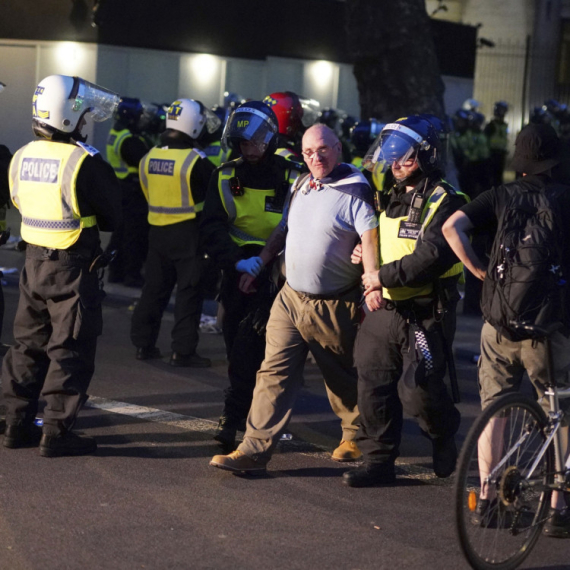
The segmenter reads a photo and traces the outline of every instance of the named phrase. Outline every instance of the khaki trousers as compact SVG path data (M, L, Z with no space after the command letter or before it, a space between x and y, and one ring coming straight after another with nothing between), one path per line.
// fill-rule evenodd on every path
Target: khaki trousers
M480 395L483 409L502 395L518 391L526 371L540 398L539 402L547 413L549 409L548 398L543 398L548 380L546 366L546 348L543 342L532 342L534 340L512 341L500 335L489 323L485 322L481 334L481 355L478 374ZM553 359L553 371L557 386L565 388L570 387L570 340L560 332L555 332L550 339ZM570 398L560 399L560 405L565 414L564 425L568 425L570 418Z
M258 373L244 441L238 448L243 453L256 459L269 459L283 431L289 422L296 397L303 384L303 367L310 350L323 375L329 400L334 413L341 419L342 440L354 441L358 425L357 392L357 374L353 364L353 347L359 321L358 301L360 293L358 288L334 299L316 300L294 290L286 283L274 302L267 327L265 359Z

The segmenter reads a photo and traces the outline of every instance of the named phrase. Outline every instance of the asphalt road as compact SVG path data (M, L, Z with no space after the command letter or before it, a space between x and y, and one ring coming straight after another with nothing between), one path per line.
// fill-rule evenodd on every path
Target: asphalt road
M141 362L134 360L134 349L129 342L130 300L136 291L111 286L104 307L105 328L99 343L96 372L90 389L91 401L78 420L77 429L97 438L99 448L96 456L49 459L40 457L35 449L11 450L0 447L0 570L153 569L341 569L352 570L411 569L467 569L458 547L453 524L452 479L438 480L431 471L431 447L412 420L406 420L402 455L398 463L398 484L390 488L353 489L342 486L340 477L348 466L330 460L329 455L340 439L340 427L329 406L317 368L308 363L305 387L288 430L294 439L281 443L265 478L240 477L208 466L209 458L220 451L212 438L227 381L222 336L203 334L199 354L212 358L215 366L208 370L172 369L167 362L171 314L165 316L159 345L166 355L162 361ZM461 440L478 411L475 367L469 355L476 352L480 320L461 317L455 346L463 399ZM543 538L523 567L556 570L570 567L570 542ZM7 310L2 341L8 342L18 294L14 278L9 278L5 291ZM21 256L15 252L0 251L0 266L21 266Z

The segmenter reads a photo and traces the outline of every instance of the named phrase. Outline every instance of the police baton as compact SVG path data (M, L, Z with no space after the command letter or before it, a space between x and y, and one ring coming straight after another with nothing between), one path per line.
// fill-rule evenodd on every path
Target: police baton
M444 347L446 358L452 396L453 402L456 404L461 402L460 395L454 358L451 347L448 342L444 334Z

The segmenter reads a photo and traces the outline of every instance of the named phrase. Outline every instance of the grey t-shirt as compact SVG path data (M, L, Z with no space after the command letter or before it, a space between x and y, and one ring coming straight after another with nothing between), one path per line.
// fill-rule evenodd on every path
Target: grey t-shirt
M377 227L378 223L373 207L363 200L335 189L335 186L363 183L367 184L366 179L357 169L353 169L349 176L330 184L316 185L307 178L297 192L291 205L288 217L288 230L285 251L286 274L288 283L294 290L314 294L334 294L347 289L359 282L362 270L360 265L352 264L350 260L351 252L364 233Z

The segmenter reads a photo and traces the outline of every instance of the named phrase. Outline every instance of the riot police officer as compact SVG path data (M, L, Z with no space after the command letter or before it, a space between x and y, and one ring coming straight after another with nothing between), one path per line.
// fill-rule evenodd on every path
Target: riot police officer
M9 205L10 196L9 189L8 176L9 166L12 156L8 148L4 145L0 144L0 245L6 242L9 236L6 225L6 212ZM0 285L0 334L2 330L5 305L4 304L4 297L1 284ZM0 342L0 355L5 355L9 346ZM4 89L5 85L0 81L0 92ZM0 277L2 276L0 272Z
M71 431L78 413L88 397L87 390L93 373L97 337L102 331L102 293L97 269L101 259L99 229L112 232L120 220L119 188L113 170L100 156L97 150L86 144L82 131L88 116L99 122L111 117L119 101L118 96L78 77L53 75L41 80L33 97L33 131L40 138L17 151L10 165L10 188L12 201L22 214L21 235L27 244L25 264L20 277L20 297L14 324L15 343L4 358L2 374L4 394L7 406L4 447L13 448L39 444L41 456L82 455L96 451L95 439L78 436ZM40 395L46 402L43 421L43 433L34 423Z
M356 440L365 458L364 466L343 474L343 482L349 486L360 487L393 483L395 479L394 463L399 454L404 409L409 414L418 419L423 433L433 442L434 471L438 477L447 477L454 471L457 454L454 439L460 420L459 411L455 408L444 383L447 352L442 327L443 315L439 308L444 300L438 298L439 281L449 281L444 288L456 288L462 267L443 237L441 228L447 217L466 202L443 178L440 142L433 124L423 116L411 116L386 125L369 152L368 160L372 162L382 161L391 167L396 183L391 190L389 203L379 218L381 270L363 274L365 295L381 288L386 307L367 314L359 330L355 346L355 362L358 372L358 405L361 423Z
M302 124L303 110L299 96L293 92L289 91L272 93L263 100L272 110L275 114L277 118L279 128L276 154L290 160L297 162L302 162L302 157L300 150L300 136L302 129Z
M249 101L238 106L229 118L224 129L223 143L242 157L222 165L211 178L201 223L201 235L206 252L223 270L220 298L224 311L222 327L229 363L228 372L230 384L225 393L225 403L215 439L227 448L234 448L237 428L244 422L249 411L257 372L265 353L265 328L271 305L278 291L271 277L271 265L265 266L259 255L269 236L282 219L283 210L290 186L299 175L302 166L274 154L277 147L278 120L269 106L259 101ZM240 280L246 274L257 278L254 291L246 294L240 290Z
M106 250L117 252L109 268L109 282L121 282L130 287L142 287L143 279L141 271L147 254L149 225L147 221L147 204L141 191L138 172L140 160L149 151L149 146L141 132L141 126L145 126L141 120L146 108L138 98L122 97L115 115L115 122L109 133L107 143L107 159L113 168L121 186L123 217L123 225L114 232Z
M383 192L385 185L386 174L380 164L376 165L371 172L363 163L363 159L371 145L378 136L385 125L376 119L372 118L368 120L360 121L354 125L350 133L350 141L353 148L353 157L351 163L362 171L371 186L377 191Z
M494 104L493 117L484 128L484 133L487 138L490 153L489 164L490 185L494 186L498 186L502 184L508 147L508 126L505 120L505 116L508 110L508 104L504 101L499 101Z
M214 168L200 147L199 142L204 135L215 132L220 124L219 118L199 101L179 98L167 110L166 129L161 138L161 146L151 149L140 162L140 179L143 192L148 202L148 220L151 227L149 237L149 250L145 270L146 277L141 297L134 310L131 331L131 340L137 348L136 359L160 358L160 351L156 346L162 317L176 283L177 290L174 308L174 324L172 330L172 355L169 364L176 366L207 367L211 365L211 361L196 354L202 302L200 284L202 260L199 251L198 225L209 180Z

